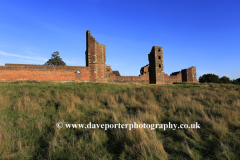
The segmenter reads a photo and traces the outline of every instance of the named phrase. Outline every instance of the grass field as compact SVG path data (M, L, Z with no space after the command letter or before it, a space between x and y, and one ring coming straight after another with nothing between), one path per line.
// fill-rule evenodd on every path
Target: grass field
M201 84L147 85L123 84L78 83L34 82L0 82L0 159L103 159L192 159L196 160L201 159L205 160L210 159L240 159L240 85L208 84ZM105 131L104 129L72 129L63 128L59 130L56 125L57 121L66 124L88 124L89 122L97 124L132 124L135 122L139 124L167 124L170 122L174 124L191 124L197 122L200 124L201 129L168 129L164 130L159 128L155 130L147 129L109 129Z

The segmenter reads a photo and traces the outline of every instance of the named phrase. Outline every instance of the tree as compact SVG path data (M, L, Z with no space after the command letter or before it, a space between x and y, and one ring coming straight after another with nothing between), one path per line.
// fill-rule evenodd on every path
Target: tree
M219 77L217 75L213 74L204 74L204 75L199 77L199 82L202 83L206 82L209 83L209 82L214 83L218 83L219 81Z
M220 81L220 83L226 83L224 84L228 83L232 83L231 82L230 78L229 78L225 76L224 76L219 79Z
M234 84L240 84L240 78L236 79L231 82Z
M55 65L66 66L66 63L62 61L62 58L60 58L59 53L58 51L57 51L53 53L51 59L50 59L43 65Z

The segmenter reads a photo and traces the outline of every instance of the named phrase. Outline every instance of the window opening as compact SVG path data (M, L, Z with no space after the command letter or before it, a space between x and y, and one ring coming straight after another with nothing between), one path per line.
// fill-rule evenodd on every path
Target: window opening
M75 73L80 74L81 73L78 69Z

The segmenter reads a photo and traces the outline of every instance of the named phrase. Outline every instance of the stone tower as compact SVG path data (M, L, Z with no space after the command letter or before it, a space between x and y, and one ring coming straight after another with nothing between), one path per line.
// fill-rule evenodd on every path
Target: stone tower
M149 63L149 83L154 84L162 84L166 83L164 81L163 62L163 48L158 46L153 46L151 51L149 55L148 53Z
M102 44L99 44L91 34L89 29L88 31L87 29L86 36L86 53L85 51L86 57L86 66L89 67L89 81L92 82L106 82L106 46Z

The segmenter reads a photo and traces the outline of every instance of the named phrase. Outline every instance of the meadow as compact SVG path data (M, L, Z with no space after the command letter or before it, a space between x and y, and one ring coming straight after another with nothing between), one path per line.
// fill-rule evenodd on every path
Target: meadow
M75 83L73 82L67 83L26 81L24 82L0 82L0 159L81 159L92 160L105 159L142 159L159 159L163 160L172 159L191 159L195 160L222 159L240 159L240 85L226 84L184 84L162 85L113 84L109 83ZM99 128L94 129L78 128L65 128L59 129L56 125L57 121L66 124L88 124L89 122L97 124L132 124L135 122L139 124L166 124L170 122L176 124L192 124L198 122L201 128L197 129L168 129L164 130L159 128L154 130L141 128L131 130L114 128L106 130Z

